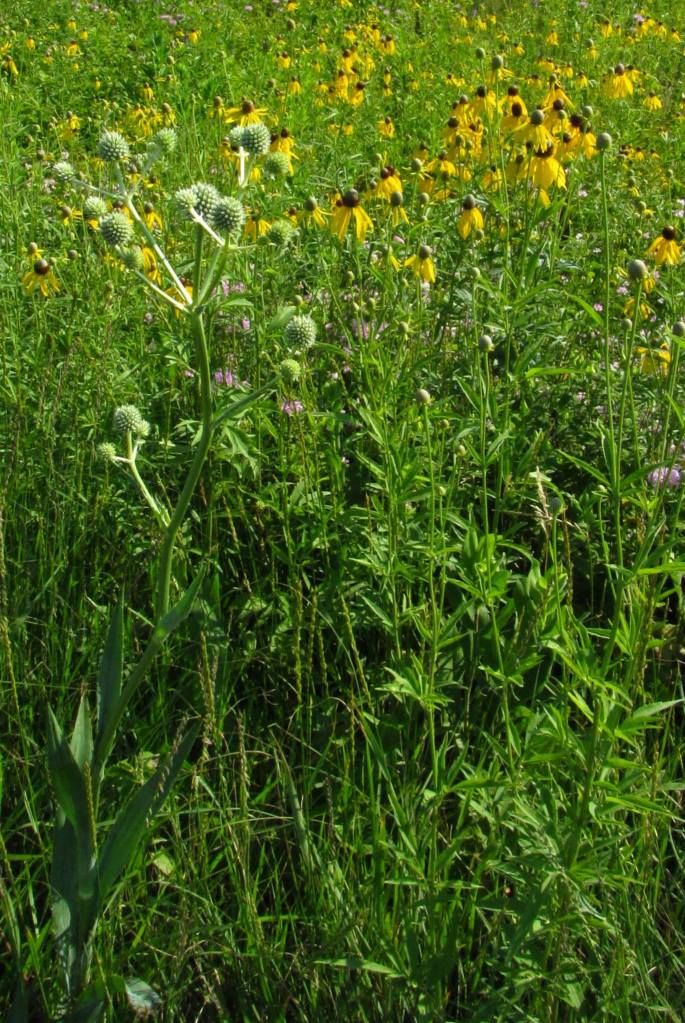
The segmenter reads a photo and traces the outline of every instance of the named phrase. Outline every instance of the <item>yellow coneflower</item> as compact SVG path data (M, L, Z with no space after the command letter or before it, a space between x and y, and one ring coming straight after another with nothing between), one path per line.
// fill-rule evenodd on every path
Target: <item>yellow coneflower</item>
M82 212L79 210L68 206L65 204L59 207L59 217L63 226L69 226L75 222L82 220Z
M466 240L473 231L483 230L484 226L484 218L477 205L474 195L467 195L462 204L462 209L459 217L457 221L457 231L462 239Z
M224 108L223 116L226 123L236 123L240 126L247 126L247 125L260 122L267 113L266 108L258 108L253 101L244 96L239 107Z
M286 90L289 95L300 95L302 92L302 86L300 80L297 76L293 76L289 81Z
M529 175L534 185L547 193L551 186L566 189L566 178L564 169L556 158L555 148L552 144L544 150L536 150L530 162Z
M278 68L286 70L290 68L292 64L292 59L289 53L284 50L279 53L277 57L277 64Z
M633 81L627 73L624 64L618 63L613 69L611 73L605 78L602 88L602 92L607 98L614 99L623 99L632 95L634 91Z
M499 191L502 187L503 181L503 177L501 169L495 165L491 165L485 172L482 178L482 187L484 191Z
M298 222L306 224L312 223L319 228L324 228L327 226L325 217L328 216L321 209L317 201L314 197L310 197L304 201L302 209L298 215Z
M3 71L11 77L16 78L19 74L18 69L12 57L8 52L3 57L1 66Z
M79 55L81 51L77 41L72 39L66 46L66 55L69 57L74 57Z
M31 268L22 277L22 286L27 294L31 294L38 289L45 298L58 292L60 288L59 284L50 263L45 259L41 257L36 259Z
M663 376L668 376L671 360L671 354L668 343L664 343L657 349L649 349L645 347L637 347L635 351L640 360L640 368L643 373L652 375Z
M385 138L393 138L395 134L395 127L391 117L387 116L377 123L377 128L380 135Z
M156 284L162 284L162 276L158 266L154 251L145 245L142 249L143 263L143 271L148 280Z
M404 199L402 191L395 191L390 196L389 202L390 212L390 219L393 227L397 227L402 223L408 223L408 217L404 208Z
M36 49L36 43L35 39L30 35L25 41L25 45L27 49L32 50Z
M154 99L154 93L152 88L149 83L145 82L141 89L141 95L144 101L148 104L152 103Z
M549 130L544 124L545 116L544 111L540 108L536 108L532 113L528 121L513 132L516 141L525 144L530 142L534 150L546 150L549 145L553 145L554 140Z
M643 100L642 104L648 111L657 111L661 109L663 105L661 99L656 93L652 92Z
M418 277L422 282L430 284L435 283L436 277L435 266L432 257L432 249L426 245L421 245L417 253L405 260L404 266L412 269L414 276Z
M548 110L554 106L555 102L559 101L563 104L563 108L567 110L573 110L574 106L571 99L561 86L556 76L552 76L549 85L549 89L542 102L541 106L544 110Z
M471 110L489 120L497 112L497 99L495 93L484 85L482 85L477 88L473 98L470 102Z
M389 202L394 192L402 192L402 182L393 165L386 165L381 170L378 182L373 192L374 196Z
M244 231L244 236L253 241L267 233L271 225L268 221L262 218L260 211L255 211L245 220Z
M528 120L527 112L524 104L518 100L514 100L509 107L509 111L502 119L500 123L500 130L505 135L511 134L526 125Z
M127 114L127 120L132 129L138 132L144 137L150 137L153 133L159 120L159 116L154 108L137 105L129 110Z
M671 266L677 265L681 260L682 256L680 247L676 239L676 233L674 228L670 225L666 225L660 234L649 247L647 251L647 255L653 257L658 266L663 264Z
M356 107L360 106L364 100L364 91L366 87L366 82L359 81L355 84L354 88L348 98L348 101L351 106Z
M162 218L151 203L146 202L143 207L143 218L146 225L151 231L158 230L162 230L163 226Z
M373 223L367 213L361 206L358 192L354 189L349 189L336 203L336 207L331 219L330 228L342 243L352 220L354 224L354 228L357 241L363 242L368 231L373 229Z

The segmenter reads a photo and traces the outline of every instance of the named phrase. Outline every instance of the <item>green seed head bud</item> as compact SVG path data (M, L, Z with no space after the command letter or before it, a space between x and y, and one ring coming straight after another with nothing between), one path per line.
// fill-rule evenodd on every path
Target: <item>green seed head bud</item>
M98 155L104 160L108 162L113 162L128 159L130 155L130 151L128 143L124 137L119 132L113 131L105 131L101 136L98 143Z
M293 237L295 230L292 224L286 220L282 219L274 222L269 229L267 236L268 240L279 247L284 247L289 244Z
M405 336L405 337L409 335L411 331L411 326L409 322L405 320L400 322L398 326L398 329L401 335Z
M604 151L608 150L611 146L613 141L611 135L606 132L602 132L597 136L596 141L597 150Z
M59 161L53 165L53 177L61 184L65 184L72 180L75 176L75 172L73 166L67 161Z
M269 150L271 142L271 135L267 126L261 122L257 122L246 126L242 129L240 143L244 149L251 155L256 156L261 156L266 154Z
M94 220L98 221L107 214L107 206L104 200L100 196L92 195L86 198L83 205L83 216L85 220Z
M318 207L318 203L315 197L310 197L305 200L303 205L306 212L313 213Z
M645 263L640 258L629 262L627 269L629 277L636 281L644 280L648 274L648 269Z
M419 259L424 260L430 258L432 254L432 250L430 246L423 244L419 247L418 253Z
M479 337L478 343L479 349L483 352L489 352L493 351L494 345L493 340L491 336L487 334L484 334Z
M398 208L402 206L404 201L403 197L403 193L400 191L396 191L390 194L390 203L391 207Z
M117 455L116 448L114 444L108 442L104 442L97 446L97 455L102 461L114 463L116 459Z
M632 329L632 320L628 317L624 317L621 321L621 326L623 330L627 333Z
M476 199L472 194L468 194L464 199L462 205L462 210L468 211L473 210L476 206Z
M312 346L316 342L317 329L314 321L309 315L294 315L288 322L284 331L284 339L287 344L300 348L307 348Z
M290 169L290 164L288 156L282 152L269 152L264 161L263 169L266 174L273 178L278 178L288 176Z
M428 205L430 201L430 197L429 193L421 192L417 198L420 205Z
M475 55L477 60L483 60L485 57L485 50L481 47L477 47L475 51Z
M295 359L287 358L281 362L279 367L282 378L286 384L290 384L297 383L300 379L302 370L300 365Z
M244 223L245 217L244 209L240 201L233 197L229 197L221 196L216 203L212 215L211 221L213 227L222 232L228 234L234 234L238 232Z
M594 114L594 110L592 106L586 103L581 109L581 113L583 117L587 119L591 119Z
M544 121L544 111L536 107L532 112L530 119L531 124L534 126L541 126Z
M125 433L130 432L139 436L147 436L150 428L148 422L144 419L136 406L132 405L124 405L117 408L114 413L114 426L117 431L121 433Z
M417 403L421 405L426 405L430 404L431 400L431 396L428 390L420 388L415 391L414 397Z
M423 165L423 161L418 158L414 158L411 162L410 166L412 173L418 173L422 169Z
M178 140L176 132L172 127L164 127L157 132L153 138L151 144L153 148L159 151L161 155L168 157L174 152L177 147Z
M681 320L674 322L672 329L672 333L677 337L685 337L685 322Z
M128 269L137 271L142 273L144 270L144 259L142 249L138 246L134 246L120 251L120 256L124 266Z
M118 211L114 211L104 216L100 221L100 230L103 238L107 244L113 247L126 246L130 243L133 237L133 228L130 222L124 214Z
M213 185L206 183L196 183L190 187L194 196L193 207L204 220L210 220L217 203L220 197L218 191Z
M504 66L504 61L501 55L493 55L491 62L491 67L493 71L501 70Z

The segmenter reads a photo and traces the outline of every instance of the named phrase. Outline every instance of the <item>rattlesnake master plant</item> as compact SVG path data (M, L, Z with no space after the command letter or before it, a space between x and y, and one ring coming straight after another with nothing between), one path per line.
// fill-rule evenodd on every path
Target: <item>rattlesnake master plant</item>
M91 984L90 967L99 918L120 876L181 771L198 733L197 724L181 728L171 750L154 773L115 814L109 804L103 817L112 822L106 828L100 814L101 787L120 723L162 646L189 614L203 585L204 568L200 565L191 584L172 598L178 538L218 426L226 420L240 415L277 384L277 377L255 392L244 394L215 413L206 326L207 306L212 300L246 215L239 197L221 195L213 185L199 182L176 192L175 203L183 219L193 222L192 292L186 285L142 215L136 188L126 184L120 163L130 157L128 142L115 130L103 133L97 149L114 179L104 189L77 178L73 166L63 161L53 168L56 179L85 191L84 211L88 219L99 223L100 235L128 270L181 315L193 342L200 397L200 426L176 504L172 507L153 495L140 474L136 459L153 430L136 405L122 404L114 411L113 426L118 441L103 440L98 449L99 457L114 468L128 472L155 519L159 538L151 632L140 656L129 664L124 640L125 603L122 596L113 612L96 684L96 709L93 715L87 695L82 696L73 731L68 738L49 709L48 767L57 805L52 861L53 919L64 983L64 1002L56 1016L65 1023L102 1020L113 996L125 997L137 1015L150 1015L158 1009L161 999L140 979L115 976ZM140 162L144 172L176 146L174 130L164 129L153 138ZM162 286L145 275L144 248L153 253L163 282ZM247 139L252 151L263 152L266 128L255 124ZM20 987L16 1005L17 1023L24 1023L26 1000ZM290 384L300 375L291 367L277 376ZM206 259L204 242L209 238L214 253Z

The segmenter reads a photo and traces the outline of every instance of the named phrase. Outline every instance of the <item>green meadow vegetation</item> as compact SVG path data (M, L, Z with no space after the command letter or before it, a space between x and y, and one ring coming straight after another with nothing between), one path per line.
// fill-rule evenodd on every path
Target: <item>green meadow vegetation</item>
M685 621L682 507L685 478L683 219L685 215L685 25L677 5L659 0L640 8L621 0L367 4L352 0L15 1L0 15L0 1015L10 1023L158 1020L229 1023L677 1023L685 1017L683 752Z

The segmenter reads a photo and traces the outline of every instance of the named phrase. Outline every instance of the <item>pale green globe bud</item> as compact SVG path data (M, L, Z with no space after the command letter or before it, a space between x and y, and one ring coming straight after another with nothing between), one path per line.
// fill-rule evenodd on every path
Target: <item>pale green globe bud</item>
M194 197L193 205L198 214L205 220L210 220L220 196L217 190L213 185L206 183L197 183L192 186L193 197Z
M262 156L269 152L271 141L271 134L267 126L260 122L244 126L241 136L240 144L250 155L257 156Z
M114 162L128 159L130 155L130 149L128 143L122 134L116 131L105 131L101 136L98 143L98 155L104 160L108 162Z
M130 243L133 237L133 228L131 223L123 213L117 211L113 211L102 218L100 222L100 230L103 238L107 244L113 247L126 246Z
M301 366L295 359L287 358L281 362L279 367L281 375L285 383L290 384L296 383L300 380L301 374Z
M264 161L263 167L264 173L273 178L285 177L289 174L290 168L290 164L288 156L282 152L269 152Z
M129 248L125 249L120 252L120 257L125 267L143 274L145 264L142 249L138 246L134 246Z
M115 445L109 442L105 442L98 445L97 452L98 457L103 461L112 463L116 461L117 453Z
M212 212L211 221L213 227L225 234L236 234L242 227L245 220L245 212L241 202L237 198L221 196L217 201Z
M159 130L152 139L151 144L154 149L159 151L162 155L167 157L173 154L177 147L178 139L176 132L172 127L166 127Z
M269 241L278 246L283 247L289 244L293 237L295 230L292 224L286 220L282 219L274 222L269 229L267 236Z
M75 176L75 172L73 166L67 161L59 161L53 165L53 177L61 184L65 184L72 180Z
M307 348L312 346L316 342L317 330L315 322L309 315L294 315L288 322L284 331L284 339L286 343L295 347Z
M125 433L130 432L143 437L148 435L150 428L149 423L144 419L136 406L132 405L124 405L117 408L114 413L114 426L117 431L121 433Z
M98 221L107 214L107 204L100 196L92 195L86 198L83 204L83 217L85 221L93 220Z

